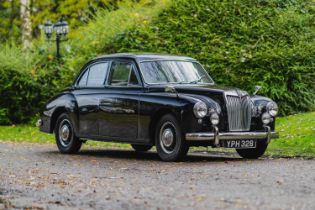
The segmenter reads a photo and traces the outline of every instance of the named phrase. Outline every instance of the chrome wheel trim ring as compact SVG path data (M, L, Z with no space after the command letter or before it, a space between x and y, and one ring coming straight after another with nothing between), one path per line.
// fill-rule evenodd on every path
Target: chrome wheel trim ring
M59 128L59 140L60 144L64 147L66 147L70 144L71 136L71 125L69 121L70 120L65 119L60 123Z
M175 126L170 122L166 122L161 126L159 136L160 145L163 151L164 152L168 154L172 153L175 147L176 143L176 139Z

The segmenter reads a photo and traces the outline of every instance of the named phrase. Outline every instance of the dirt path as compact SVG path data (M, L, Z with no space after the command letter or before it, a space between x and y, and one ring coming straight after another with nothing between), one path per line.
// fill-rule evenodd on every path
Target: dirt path
M62 155L58 153L55 147L49 145L0 143L0 209L5 207L44 209L174 209L315 209L315 160L289 159L263 159L255 161L246 161L235 156L212 153L206 155L202 154L190 154L186 161L177 163L167 163L159 161L157 156L154 152L140 154L125 150L93 149L85 148L79 155Z

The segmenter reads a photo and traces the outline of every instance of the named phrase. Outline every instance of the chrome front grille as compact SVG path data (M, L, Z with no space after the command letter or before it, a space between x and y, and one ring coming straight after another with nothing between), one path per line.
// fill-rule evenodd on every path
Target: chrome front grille
M251 117L252 104L248 95L241 96L227 95L226 96L226 104L228 117L229 129L231 131L250 131Z

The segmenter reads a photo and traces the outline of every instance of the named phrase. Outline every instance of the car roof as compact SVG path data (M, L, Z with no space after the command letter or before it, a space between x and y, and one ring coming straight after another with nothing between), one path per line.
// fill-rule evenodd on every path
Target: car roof
M184 56L180 56L164 54L143 53L117 53L115 54L103 55L96 58L96 59L107 58L129 58L138 60L140 62L144 61L161 60L171 60L190 61L196 61L196 60L190 57Z

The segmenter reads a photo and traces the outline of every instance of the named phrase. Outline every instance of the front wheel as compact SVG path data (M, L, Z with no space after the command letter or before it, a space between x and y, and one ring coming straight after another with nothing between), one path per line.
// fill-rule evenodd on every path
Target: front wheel
M157 124L155 132L155 142L157 151L160 158L164 161L175 161L179 160L184 157L187 153L189 148L186 143L181 132L181 129L176 118L172 115L168 114L162 117Z
M248 159L257 159L262 156L265 152L267 148L268 145L267 140L259 140L258 139L256 148L244 149L236 149L237 153L242 157Z
M61 153L70 154L76 153L80 150L82 143L82 141L75 135L72 122L67 114L62 114L58 117L57 122L55 128L55 135L56 143L58 148Z

